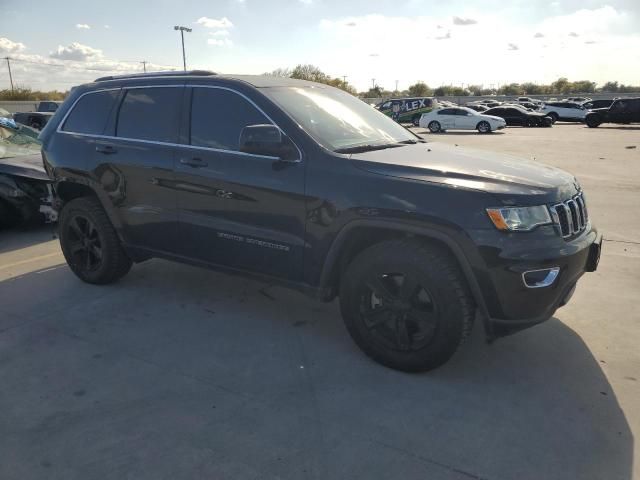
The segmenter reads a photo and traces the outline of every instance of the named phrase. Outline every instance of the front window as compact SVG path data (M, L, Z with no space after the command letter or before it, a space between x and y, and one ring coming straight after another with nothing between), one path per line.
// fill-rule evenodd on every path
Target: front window
M274 87L261 90L291 116L301 127L319 143L329 150L341 152L360 147L380 147L405 143L415 143L418 138L410 132L379 111L350 94L334 88L326 87Z

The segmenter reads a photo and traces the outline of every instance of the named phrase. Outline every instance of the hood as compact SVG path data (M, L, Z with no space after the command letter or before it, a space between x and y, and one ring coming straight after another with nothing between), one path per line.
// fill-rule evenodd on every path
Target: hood
M580 186L574 176L560 169L517 157L507 155L437 143L418 143L420 144L354 154L352 158L356 167L378 174L442 184L456 188L463 188L477 190L499 195L504 204L535 202L545 203L565 200L576 193ZM528 196L533 197L528 200L512 196Z
M0 174L4 174L40 180L49 181L50 180L45 171L42 158L40 154L32 154L34 155L29 155L6 158L0 158Z

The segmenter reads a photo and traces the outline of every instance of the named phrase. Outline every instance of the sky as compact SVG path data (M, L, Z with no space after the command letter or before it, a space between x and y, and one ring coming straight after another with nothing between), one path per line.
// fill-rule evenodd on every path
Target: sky
M612 80L640 86L640 0L561 0L553 1L531 0L436 1L428 0L175 0L90 2L86 0L0 0L0 57L10 56L14 84L39 89L66 89L104 75L142 71L144 60L148 70L181 69L183 64L179 33L172 28L179 24L193 29L184 35L188 68L227 73L258 74L303 63L312 63L331 76L344 77L359 90L366 90L374 83L392 91L397 86L401 90L420 80L431 86L481 84L488 87L514 82L548 83L560 77L601 82ZM10 87L6 61L0 62L0 89Z

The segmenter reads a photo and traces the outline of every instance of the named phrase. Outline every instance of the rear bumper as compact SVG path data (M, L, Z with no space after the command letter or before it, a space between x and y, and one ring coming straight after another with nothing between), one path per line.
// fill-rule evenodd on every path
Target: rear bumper
M578 237L568 242L560 238L556 234L542 231L530 237L526 237L521 234L503 235L503 248L481 247L481 254L488 267L480 282L487 303L489 336L495 338L516 332L543 322L553 316L556 310L567 303L573 295L578 281L584 273L595 271L598 265L601 250L602 236L594 229L588 229ZM537 288L526 284L524 273L539 270L548 271L558 269L558 274L550 284Z

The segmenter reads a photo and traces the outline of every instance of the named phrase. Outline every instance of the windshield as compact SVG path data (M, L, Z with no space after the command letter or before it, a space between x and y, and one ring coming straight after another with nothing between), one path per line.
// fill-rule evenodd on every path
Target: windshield
M419 138L376 109L350 94L335 88L309 87L278 87L276 88L266 88L262 91L291 116L310 135L319 143L329 150L340 151L356 147L391 145L402 143L415 143Z
M34 154L40 152L41 147L41 143L38 139L38 132L30 127L17 123L11 118L0 117L0 158L9 158L24 155Z

